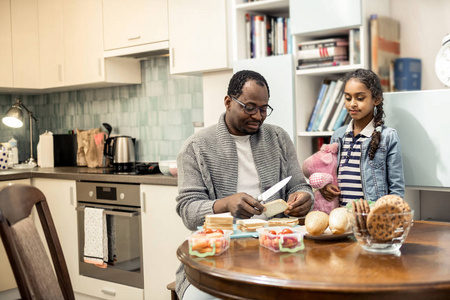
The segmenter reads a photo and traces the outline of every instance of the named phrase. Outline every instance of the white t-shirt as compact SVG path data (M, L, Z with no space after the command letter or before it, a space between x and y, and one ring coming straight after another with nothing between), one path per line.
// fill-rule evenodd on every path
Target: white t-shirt
M259 196L262 192L260 186L261 186L259 177L256 169L249 139L250 139L250 135L242 136L231 135L235 141L237 150L238 160L238 168L237 193L244 192L255 198ZM265 215L255 215L251 218L266 219Z

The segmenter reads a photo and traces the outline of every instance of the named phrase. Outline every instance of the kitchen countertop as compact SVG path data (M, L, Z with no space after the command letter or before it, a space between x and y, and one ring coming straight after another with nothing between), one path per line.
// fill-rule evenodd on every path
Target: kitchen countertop
M134 183L139 184L162 185L177 186L177 178L172 176L164 175L160 173L143 175L117 174L111 174L107 172L112 169L104 168L72 167L39 168L38 167L31 169L11 169L0 171L0 181L34 178L44 178L63 179L83 181L113 182L118 183Z

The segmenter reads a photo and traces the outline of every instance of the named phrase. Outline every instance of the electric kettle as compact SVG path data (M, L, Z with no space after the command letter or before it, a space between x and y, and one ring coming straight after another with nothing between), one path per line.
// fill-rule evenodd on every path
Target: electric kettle
M104 155L108 157L112 160L113 170L116 173L134 173L136 169L135 168L135 140L129 136L118 136L114 137L109 137L105 142L104 151Z

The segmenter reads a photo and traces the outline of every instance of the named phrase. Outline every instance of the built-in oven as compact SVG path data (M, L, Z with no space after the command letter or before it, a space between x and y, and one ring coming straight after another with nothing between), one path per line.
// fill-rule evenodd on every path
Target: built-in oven
M79 271L81 275L112 282L140 288L144 286L141 224L140 189L138 184L107 183L101 182L88 182L80 181L76 183L77 201L79 256ZM86 263L84 250L85 242L85 212L86 208L96 208L100 213L100 217L103 212L107 226L107 240L110 253L113 252L115 258L109 261L105 266L101 267L91 263Z

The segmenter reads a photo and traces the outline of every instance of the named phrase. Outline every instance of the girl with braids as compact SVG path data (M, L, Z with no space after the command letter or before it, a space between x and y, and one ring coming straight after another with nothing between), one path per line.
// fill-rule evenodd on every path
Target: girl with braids
M380 81L377 75L370 70L358 69L345 75L343 79L344 84L345 106L352 119L350 123L336 130L332 136L330 143L338 143L339 147L338 158L339 163L338 170L338 188L330 183L321 190L323 196L329 201L340 194L340 205L344 206L352 200L363 198L374 201L387 194L394 194L403 198L405 189L401 147L399 138L395 129L389 128L384 125L383 94Z

